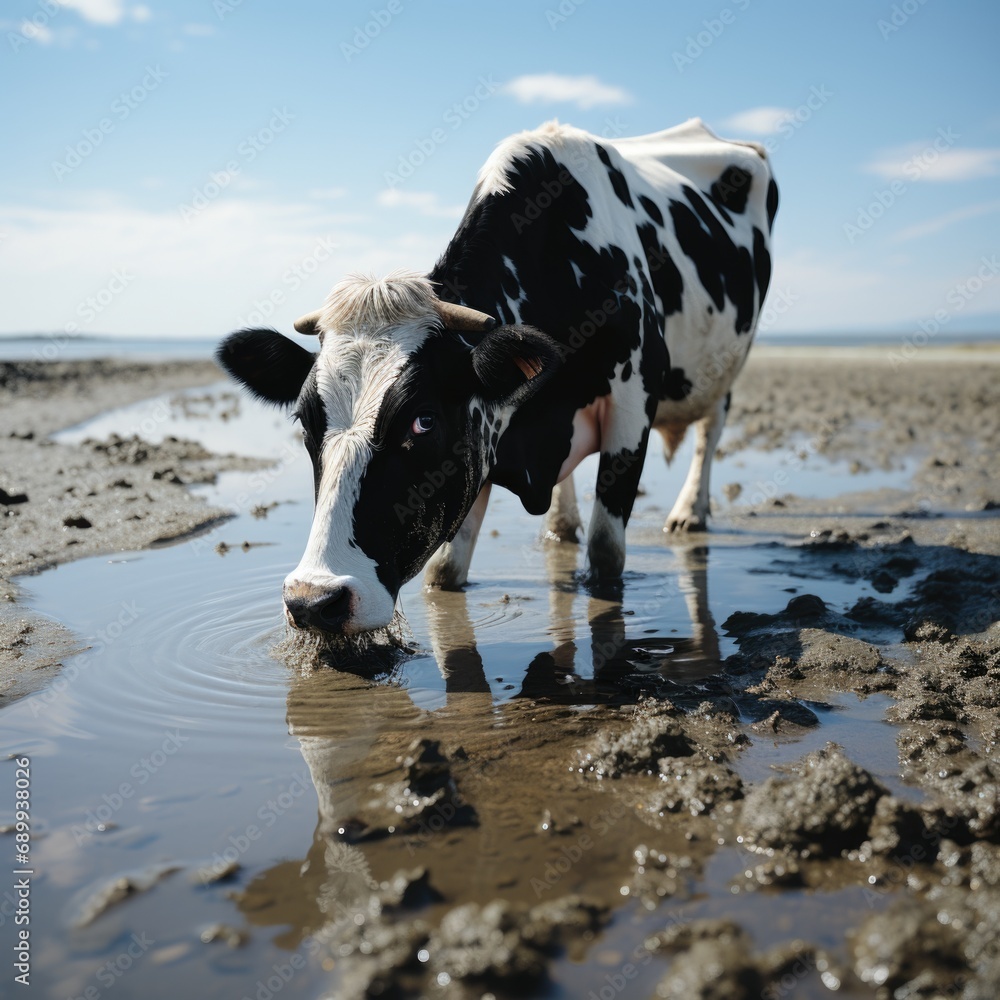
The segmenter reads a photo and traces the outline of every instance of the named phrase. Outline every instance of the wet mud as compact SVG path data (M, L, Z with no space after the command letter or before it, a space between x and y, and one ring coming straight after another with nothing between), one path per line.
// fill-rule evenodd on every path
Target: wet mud
M707 535L678 541L660 531L672 499L651 467L630 532L629 568L620 589L589 591L576 546L536 541L515 506L499 504L472 566L480 581L463 593L405 591L406 628L370 653L286 638L273 588L304 534L302 506L286 503L287 483L254 498L267 517L245 511L227 528L156 554L158 572L197 610L149 612L128 641L101 653L63 701L44 701L44 690L0 716L55 764L66 759L72 733L116 719L120 729L83 791L48 805L38 866L51 872L45 898L61 973L46 980L54 995L96 983L94 970L144 931L156 942L120 982L135 995L556 998L995 998L1000 975L1000 523L996 514L1000 387L995 360L912 362L899 374L887 358L770 358L763 352L740 380L716 482L715 522ZM133 441L125 433L86 447L121 475L139 449L143 476L168 467L189 484L217 461L191 441ZM100 830L83 820L121 776L112 761L131 760L169 723L183 735L134 804L121 804ZM140 602L162 591L138 565L124 579ZM866 469L895 469L896 486L872 485ZM809 495L804 472L828 470L821 495ZM226 500L206 482L199 503Z

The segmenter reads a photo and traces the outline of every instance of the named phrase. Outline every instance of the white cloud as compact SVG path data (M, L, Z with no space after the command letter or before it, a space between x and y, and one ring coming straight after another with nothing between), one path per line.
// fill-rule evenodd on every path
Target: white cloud
M39 25L27 20L23 20L20 26L21 35L29 39L46 45L51 43L53 36L51 30L44 25Z
M460 205L442 205L439 196L433 192L414 192L404 191L394 188L388 188L380 192L377 197L378 204L384 207L404 207L413 209L426 216L453 218L460 218L464 212L466 206Z
M425 222L418 231L406 230L382 218L326 210L315 201L281 202L247 198L228 191L186 224L175 206L156 210L137 207L116 194L102 193L76 199L71 206L0 203L5 237L0 244L0 271L10 285L0 323L3 332L58 332L74 321L89 334L205 336L228 333L276 291L280 302L267 322L288 330L296 317L315 308L339 278L351 271L387 272L395 268L430 269L454 228L452 222ZM107 287L116 268L132 276L124 290L88 324L80 317L85 301ZM318 263L299 284L287 277L311 254ZM315 253L322 240L335 247L331 252Z
M883 153L865 167L866 171L888 180L899 179L903 181L921 179L940 182L955 182L978 179L994 176L1000 173L1000 148L942 148L939 140L937 145L913 144Z
M130 13L131 18L137 22L145 22L151 19L152 15L151 9L142 3L131 8Z
M776 134L779 130L781 123L794 116L794 109L775 106L759 106L736 114L726 119L723 123L724 127L735 131L757 135L769 135Z
M215 27L209 24L201 23L188 23L183 25L183 32L189 36L200 37L206 37L215 34Z
M624 88L603 83L595 75L573 76L547 73L519 76L509 81L500 89L522 103L557 102L573 103L584 110L600 105L628 104L632 102L633 96Z
M970 218L977 218L1000 210L1000 201L990 201L967 206L932 218L923 222L908 227L895 234L892 238L893 242L906 242L939 232L952 225Z
M74 10L84 19L95 24L110 25L118 24L125 15L124 0L59 0L64 7Z

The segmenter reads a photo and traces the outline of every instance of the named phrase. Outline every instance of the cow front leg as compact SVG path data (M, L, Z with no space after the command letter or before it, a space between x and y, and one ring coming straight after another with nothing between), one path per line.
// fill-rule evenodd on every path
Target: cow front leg
M491 484L486 482L481 489L473 506L452 541L442 544L429 561L425 569L424 580L426 586L444 589L459 589L467 583L469 566L489 500Z
M601 452L595 494L595 501L588 531L588 555L591 580L597 582L619 579L625 564L625 531L638 489L648 438L648 426L642 430L639 446L633 450L627 448L611 452Z
M551 504L544 521L544 538L557 541L575 543L579 542L578 531L582 529L582 521L580 516L572 473L553 489Z
M691 531L703 531L707 529L711 464L714 453L724 428L729 405L729 395L719 398L709 414L695 423L695 450L686 479L663 529L666 532Z

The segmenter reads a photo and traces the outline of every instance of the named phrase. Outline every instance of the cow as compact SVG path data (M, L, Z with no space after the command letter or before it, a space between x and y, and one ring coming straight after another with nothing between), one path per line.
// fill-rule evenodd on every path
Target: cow
M295 322L297 331L318 337L315 353L272 330L237 330L218 347L217 359L227 372L260 400L294 409L314 468L315 508L305 553L282 587L286 617L291 627L340 636L358 636L390 624L400 588L423 568L428 586L464 587L492 485L511 490L531 514L544 514L547 534L569 542L581 527L571 473L588 454L600 454L587 542L589 576L598 583L620 579L625 560L625 532L639 484L650 429L659 431L669 463L690 424L697 430L692 465L663 530L703 530L709 513L709 469L729 408L731 386L746 358L771 276L770 236L779 196L762 145L720 139L697 118L655 134L611 140L556 122L502 140L482 168L458 229L429 275L398 271L381 278L352 275L336 284L321 309Z

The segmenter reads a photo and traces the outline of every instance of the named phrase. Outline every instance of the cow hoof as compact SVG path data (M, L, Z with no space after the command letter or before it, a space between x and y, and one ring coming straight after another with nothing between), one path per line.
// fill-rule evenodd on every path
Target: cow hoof
M688 532L702 532L707 531L707 519L693 514L685 517L670 517L662 529L664 533L677 534Z

